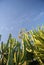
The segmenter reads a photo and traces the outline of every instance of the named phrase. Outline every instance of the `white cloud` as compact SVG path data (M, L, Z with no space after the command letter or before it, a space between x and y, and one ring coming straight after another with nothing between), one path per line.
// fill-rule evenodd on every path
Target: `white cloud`
M12 27L2 26L0 27L0 31L7 31L15 29L11 26Z
M15 28L11 27L10 30L13 30Z
M1 25L0 30L3 30L5 28L2 26Z
M5 26L1 26L0 29L0 33L7 31L9 31L9 28Z
M33 20L35 21L41 18L44 14L44 12L39 12L41 13L37 15Z

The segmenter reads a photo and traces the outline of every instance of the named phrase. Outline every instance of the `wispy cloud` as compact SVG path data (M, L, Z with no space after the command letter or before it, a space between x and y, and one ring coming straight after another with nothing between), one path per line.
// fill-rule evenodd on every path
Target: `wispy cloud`
M10 28L9 28L5 26L1 26L0 29L2 31L6 31L13 30L14 29L12 25Z
M33 20L35 21L41 18L44 14L44 12L40 12Z

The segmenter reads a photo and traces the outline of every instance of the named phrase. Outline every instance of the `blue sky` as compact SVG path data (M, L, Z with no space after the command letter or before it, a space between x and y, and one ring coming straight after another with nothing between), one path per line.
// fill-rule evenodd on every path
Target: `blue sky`
M13 37L18 38L19 31L23 28L27 28L25 29L30 30L33 28L31 27L36 28L38 26L44 25L44 0L0 0L0 34L2 34L2 40L5 41L7 40L9 32L10 33L12 33Z

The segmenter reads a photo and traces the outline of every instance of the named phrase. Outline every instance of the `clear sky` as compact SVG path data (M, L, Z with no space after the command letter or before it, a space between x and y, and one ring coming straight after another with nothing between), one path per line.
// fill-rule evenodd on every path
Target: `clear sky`
M39 24L39 26L44 25L44 0L0 0L0 34L2 34L2 40L5 41L7 40L8 36L9 33L13 33L12 34L16 39L18 36L19 31L23 28L26 28L27 30L31 30L33 26L35 29Z

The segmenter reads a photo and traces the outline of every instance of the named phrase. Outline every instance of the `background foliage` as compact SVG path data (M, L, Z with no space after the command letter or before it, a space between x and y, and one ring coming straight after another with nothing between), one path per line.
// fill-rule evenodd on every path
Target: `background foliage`
M11 34L10 33L7 41L5 44L2 40L0 48L1 49L0 52L1 57L0 61L0 65L2 64L3 65L33 65L31 64L36 65L44 65L44 26L43 26L41 27L40 27L35 30L35 29L30 31L22 30L21 31L19 35L20 36L18 36L21 41L20 42L18 41L14 38L13 38ZM0 36L0 41L1 39L1 34Z

